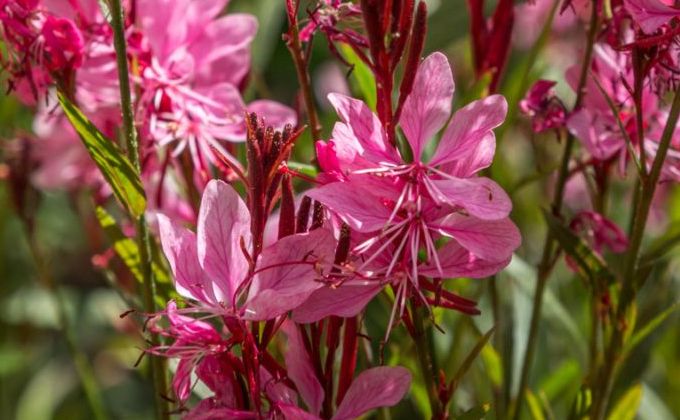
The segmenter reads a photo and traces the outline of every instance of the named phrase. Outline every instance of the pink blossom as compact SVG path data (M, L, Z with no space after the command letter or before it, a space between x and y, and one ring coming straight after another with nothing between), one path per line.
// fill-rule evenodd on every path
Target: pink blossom
M673 2L664 2L660 0L624 0L624 4L626 9L630 14L635 22L640 26L645 33L650 34L654 33L662 26L667 24L673 19L680 16L680 9L673 7Z
M413 91L404 104L400 125L413 153L413 162L403 159L395 147L390 144L378 118L361 101L335 94L328 97L343 121L335 125L332 141L317 144L321 164L331 182L309 192L309 196L323 203L364 238L354 248L354 252L363 257L352 270L361 274L352 281L343 282L335 291L317 291L313 297L328 303L334 293L339 300L347 300L343 288L351 286L368 288L365 293L353 290L367 300L379 290L372 278L382 279L381 285L393 282L401 309L409 289L408 284L421 295L419 275L425 273L440 277L457 276L482 277L499 270L508 263L513 250L519 246L520 238L518 230L508 217L512 205L504 191L490 179L476 176L477 172L490 164L494 154L495 140L492 130L503 122L506 110L505 100L497 94L471 103L454 114L431 159L426 159L424 151L449 118L454 87L451 71L445 56L436 52L424 60L418 70ZM311 298L298 312L298 319L317 319L328 313L351 315L347 308L329 303L323 308ZM450 237L456 257L452 265L440 257L435 244L440 237ZM420 262L418 256L421 249L425 251L426 261ZM359 305L350 305L353 310L357 309Z
M538 80L529 90L526 96L519 104L519 108L523 113L532 118L532 127L533 131L538 133L553 129L559 128L564 126L566 118L566 109L553 90L557 82L545 80Z

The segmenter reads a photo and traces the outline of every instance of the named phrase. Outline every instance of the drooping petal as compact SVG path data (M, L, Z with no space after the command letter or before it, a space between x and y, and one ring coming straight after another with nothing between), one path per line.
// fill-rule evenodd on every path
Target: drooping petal
M510 219L490 220L484 220L469 216L463 216L456 213L445 217L438 222L438 231L445 236L453 237L459 244L481 259L493 262L499 262L507 260L521 243L521 236L518 229Z
M288 236L278 241L273 245L263 251L257 265L257 272L250 287L248 300L245 306L245 318L253 320L262 320L271 319L295 308L302 303L317 289L324 285L319 280L324 273L328 273L333 262L336 243L331 232L324 229L317 229L307 233Z
M295 384L302 398L309 409L311 414L318 415L321 409L324 398L324 389L315 374L314 367L302 341L301 333L293 322L287 321L283 324L283 329L288 339L288 349L284 356L288 375Z
M161 243L165 255L170 265L175 283L175 289L181 296L206 303L216 303L212 295L212 288L208 283L202 268L199 264L196 241L196 235L192 232L176 223L163 214L157 214Z
M344 95L333 93L328 95L329 100L342 120L353 136L359 143L363 149L362 155L366 159L377 164L383 162L396 163L401 161L395 150L389 142L378 117L361 101Z
M419 268L419 274L426 276L449 278L467 277L472 278L483 278L497 273L509 263L510 259L498 262L496 261L491 262L479 258L463 247L453 239L437 251L440 264L438 268L434 261L425 264Z
M472 102L459 110L455 113L442 137L435 153L430 162L433 166L445 164L457 159L465 159L476 150L478 143L486 138L491 130L502 124L507 113L507 103L504 97L500 95L492 95L483 99Z
M250 215L247 208L240 197L232 187L222 181L212 180L207 185L202 200L198 218L197 235L197 250L200 264L215 285L215 293L218 299L230 304L239 285L245 278L249 267L240 245L241 238L245 243L248 250L251 241L250 228Z
M175 372L172 382L173 389L179 401L183 402L187 401L191 393L191 387L192 383L191 376L194 366L194 364L191 359L180 359Z
M403 109L400 120L400 125L412 149L415 162L420 160L422 152L425 146L444 125L451 115L451 107L454 90L454 82L450 66L445 55L436 51L426 58L419 66L412 91L404 103Z
M481 177L463 179L459 178L428 181L432 184L431 192L435 201L464 208L471 215L481 219L492 220L502 219L508 216L512 208L512 203L508 195L499 185L489 178Z
M393 406L401 400L409 389L411 381L411 373L403 367L390 367L382 366L369 369L358 375L353 381L332 420L350 420L355 419L375 408Z
M292 318L295 322L302 323L308 323L315 322L330 315L345 317L351 317L356 315L365 308L369 301L379 293L383 287L375 282L366 282L366 284L358 285L355 283L342 285L338 287L323 287L317 290L301 305L293 311Z
M358 183L352 182L334 182L309 191L306 195L322 203L339 216L344 221L354 229L361 232L368 232L381 229L389 219L390 211L384 206L379 201L370 191Z
M278 411L283 415L285 420L321 420L320 417L311 414L298 407L292 405L286 404L278 404L277 407Z

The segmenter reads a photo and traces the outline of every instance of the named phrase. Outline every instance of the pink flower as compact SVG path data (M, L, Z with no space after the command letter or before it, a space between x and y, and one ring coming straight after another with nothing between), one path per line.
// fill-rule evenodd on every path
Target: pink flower
M538 133L553 129L559 128L564 126L566 118L566 110L563 104L554 92L553 88L557 83L553 81L543 80L538 80L529 90L526 96L519 104L519 108L523 113L532 118L532 128L534 132Z
M190 152L194 167L203 173L208 174L208 164L217 162L211 148L217 149L222 155L230 156L223 142L244 142L246 134L244 119L245 111L255 112L266 119L269 125L280 128L289 123L295 126L296 116L292 110L275 102L264 100L245 105L238 90L248 74L250 63L250 46L257 30L257 22L253 16L244 14L233 14L217 17L226 5L227 0L213 0L201 5L189 0L162 0L137 3L137 17L149 51L141 51L141 82L143 90L140 113L149 135L162 147L174 143L173 153L175 157L186 150Z
M208 183L201 204L196 233L180 226L162 214L158 218L162 246L173 272L176 290L179 294L200 304L202 310L218 314L231 314L254 320L272 319L298 306L323 284L319 281L332 263L336 243L329 231L318 229L307 233L288 236L265 248L251 271L248 254L251 246L250 215L246 206L233 188L221 181L213 180ZM241 299L244 291L249 286L247 299Z
M71 71L81 66L83 61L84 38L73 21L63 18L59 18L48 15L41 29L41 34L44 39L43 53L45 57L45 64L48 70L53 72L58 71Z
M318 145L321 164L332 182L310 191L309 196L323 203L364 239L352 250L363 258L353 270L359 274L355 280L341 283L336 292L319 290L314 297L327 302L333 293L341 300L345 299L343 289L352 285L367 288L359 294L369 299L386 283L393 282L401 308L409 290L409 285L422 296L419 275L424 274L440 277L453 277L457 276L482 277L499 270L508 263L513 250L520 245L519 231L508 218L511 207L510 199L499 186L490 179L476 176L477 172L490 164L494 154L495 140L492 129L501 124L506 114L505 100L499 94L474 102L454 114L431 158L426 160L424 151L449 118L454 87L451 71L445 56L435 52L423 61L418 70L413 90L404 105L400 125L413 153L413 161L403 159L395 147L390 144L378 118L361 101L335 94L328 97L343 121L335 125L332 140ZM302 308L314 307L320 311L302 316L305 320L316 319L329 312L351 316L346 306L326 305L324 309L310 299ZM451 238L450 245L439 250L434 245L440 237ZM427 258L421 262L418 256L422 249ZM382 279L378 286L372 278ZM446 260L440 257L441 252L447 256ZM355 311L358 305L350 305Z

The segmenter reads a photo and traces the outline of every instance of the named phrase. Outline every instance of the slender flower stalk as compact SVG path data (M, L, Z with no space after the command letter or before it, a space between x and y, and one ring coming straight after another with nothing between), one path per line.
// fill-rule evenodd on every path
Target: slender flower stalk
M542 257L538 267L537 280L533 303L528 339L520 377L517 400L513 409L511 418L517 420L521 419L522 404L527 386L537 342L539 324L545 288L554 264L554 252L555 238L549 229L546 235ZM598 29L598 9L593 2L587 44L579 77L577 93L574 109L579 109L584 96L584 90L592 58L594 44ZM557 180L553 202L551 208L554 215L559 215L563 204L565 187L569 176L569 165L574 146L575 138L570 132L567 136Z
M114 33L114 43L116 54L123 122L123 132L127 148L127 155L138 173L141 173L140 155L132 105L127 57L127 50L124 29L124 16L120 0L110 0L111 23ZM151 240L144 214L141 214L136 221L136 229L143 279L142 297L144 309L147 313L156 313L155 299L156 289L151 262ZM163 397L167 388L167 383L164 359L153 357L151 361L151 371L155 391L156 415L158 419L165 419L169 418L168 402ZM156 334L151 334L151 343L154 347L160 345L160 337Z
M434 367L435 358L434 349L431 345L426 328L425 323L427 308L413 304L411 313L413 320L414 333L413 340L415 344L418 361L418 365L425 384L430 405L432 411L431 416L432 420L437 420L446 418L444 409L438 395L438 377Z
M604 419L617 370L623 360L621 353L627 328L626 319L631 307L635 300L637 292L646 279L637 274L638 261L642 242L655 191L660 177L662 168L680 115L680 90L676 90L668 119L661 138L659 147L648 176L640 184L640 194L636 195L635 212L623 281L622 288L611 338L605 350L604 364L597 379L592 412L592 419L599 420Z

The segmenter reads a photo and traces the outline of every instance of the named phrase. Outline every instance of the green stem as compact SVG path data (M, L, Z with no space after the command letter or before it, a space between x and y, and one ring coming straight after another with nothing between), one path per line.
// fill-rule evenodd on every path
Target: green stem
M415 333L414 339L419 366L426 387L432 413L431 419L444 419L444 413L442 404L438 396L438 390L436 374L434 363L435 358L431 340L428 338L425 326L425 319L424 312L428 309L412 304L412 314Z
M114 34L114 44L116 52L123 124L123 131L127 148L128 157L139 174L141 174L141 164L132 104L124 27L124 15L120 0L110 0L111 23ZM156 288L151 261L151 240L146 221L143 213L136 221L137 233L143 276L142 299L146 313L152 313L156 312L155 300ZM151 357L151 371L155 390L156 414L158 419L169 419L168 403L163 396L167 388L167 381L164 360L158 357ZM157 346L161 343L157 334L151 334L151 346Z
M25 229L30 252L35 263L37 272L41 283L48 291L51 295L56 305L59 327L75 366L76 372L80 380L87 401L92 411L94 418L98 420L106 420L108 417L106 413L94 372L86 356L78 347L75 332L68 318L68 314L65 301L61 295L55 281L52 277L46 261L41 252L39 247L29 229Z
M595 395L592 413L593 420L599 420L604 418L611 393L618 366L622 359L621 349L624 343L624 337L627 329L626 316L635 299L637 292L644 282L643 278L637 278L636 273L641 246L649 213L665 159L680 115L680 90L676 90L669 115L660 141L658 150L647 178L641 181L641 191L635 207L635 214L625 268L622 289L611 339L604 358L604 365L599 378L598 391Z
M553 256L554 238L550 230L548 230L544 244L542 257L537 270L537 282L534 297L529 331L525 355L522 365L517 400L513 408L514 415L510 417L515 420L519 420L526 389L528 385L528 380L536 348L536 344L545 288L553 266ZM591 62L598 25L597 7L593 5L591 15L587 45L580 73L574 109L579 109L584 96L587 77ZM566 140L553 199L552 210L555 215L560 215L564 196L564 192L569 175L569 165L576 138L569 132Z

